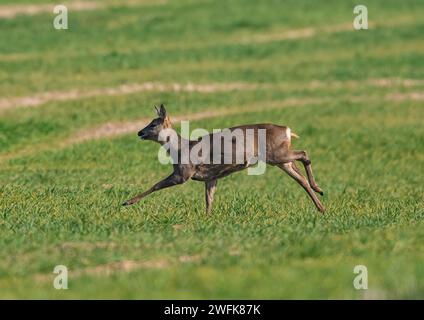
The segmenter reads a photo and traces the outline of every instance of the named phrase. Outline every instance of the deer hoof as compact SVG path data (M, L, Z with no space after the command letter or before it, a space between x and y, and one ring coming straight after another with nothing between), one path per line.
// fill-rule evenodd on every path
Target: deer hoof
M322 196L324 196L324 194L323 190L316 185L312 185L314 186L311 186L313 190Z

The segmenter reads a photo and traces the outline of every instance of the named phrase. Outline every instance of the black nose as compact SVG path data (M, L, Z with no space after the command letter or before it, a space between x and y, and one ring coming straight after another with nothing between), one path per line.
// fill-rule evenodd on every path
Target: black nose
M141 129L138 133L138 135L140 138L143 134L142 130Z

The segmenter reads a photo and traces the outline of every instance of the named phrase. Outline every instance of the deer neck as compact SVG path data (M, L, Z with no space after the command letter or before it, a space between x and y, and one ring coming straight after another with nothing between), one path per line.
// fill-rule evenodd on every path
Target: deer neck
M172 151L180 153L183 149L184 150L189 147L189 143L190 141L180 136L176 130L172 128L168 128L168 130L173 130L169 132L168 132L166 136L167 136L166 140L163 139L156 141L163 146L166 145L169 151Z

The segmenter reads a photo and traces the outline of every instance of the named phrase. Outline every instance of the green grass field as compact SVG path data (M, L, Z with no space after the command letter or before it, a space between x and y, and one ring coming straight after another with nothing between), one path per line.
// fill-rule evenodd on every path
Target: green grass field
M355 31L352 26L354 1L254 1L232 0L102 1L92 10L69 10L69 30L54 30L52 10L2 18L1 13L53 1L0 0L0 298L85 298L203 299L216 298L279 299L385 299L424 298L424 121L424 1L362 0L368 8L370 30ZM325 216L318 213L304 191L278 168L268 167L266 175L250 176L244 171L219 180L213 214L204 215L204 184L195 181L151 195L133 207L120 207L121 203L169 174L172 168L157 161L158 144L139 140L129 126L154 118L153 104L165 103L171 118L210 112L223 113L190 121L191 128L223 128L247 123L270 122L289 126L302 137L294 142L294 148L307 150L312 160L315 176L324 191ZM68 290L53 289L53 267L64 264L69 270ZM353 285L355 265L365 265L368 270L368 290L356 290ZM169 85L163 89L106 91L147 82ZM211 90L173 90L169 84L210 86ZM233 84L241 84L239 88L225 89Z

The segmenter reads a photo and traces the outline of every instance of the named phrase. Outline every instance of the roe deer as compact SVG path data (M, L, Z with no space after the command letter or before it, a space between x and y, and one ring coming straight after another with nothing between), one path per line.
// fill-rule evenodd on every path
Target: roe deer
M315 181L312 171L311 162L306 152L291 150L291 137L299 138L289 127L270 124L252 124L229 128L230 133L237 130L245 135L250 130L254 130L255 139L254 151L254 155L258 156L258 145L257 138L259 129L266 130L265 145L265 163L276 166L284 171L298 183L303 187L310 197L318 210L323 213L325 209L313 191L323 195L323 191L320 189ZM245 169L251 165L245 153L245 159L243 163L236 163L233 158L231 163L202 162L198 163L189 162L184 164L177 161L173 162L173 173L163 180L157 183L146 191L123 203L123 205L131 205L136 203L146 196L156 191L169 187L181 184L191 179L205 182L205 190L206 210L207 214L211 211L213 199L217 184L217 180L232 173ZM185 142L190 151L205 137L211 138L218 133L209 134L196 140L187 140L179 136L172 127L165 107L161 104L160 109L156 108L158 117L143 129L138 132L138 136L144 140L151 140L159 143L163 145L168 142L161 137L162 130L170 130L174 133L178 140L171 151L176 151L180 160L182 155L183 150L182 146ZM296 167L295 161L301 161L306 171L307 179L302 175L300 170ZM214 150L208 150L211 156Z

